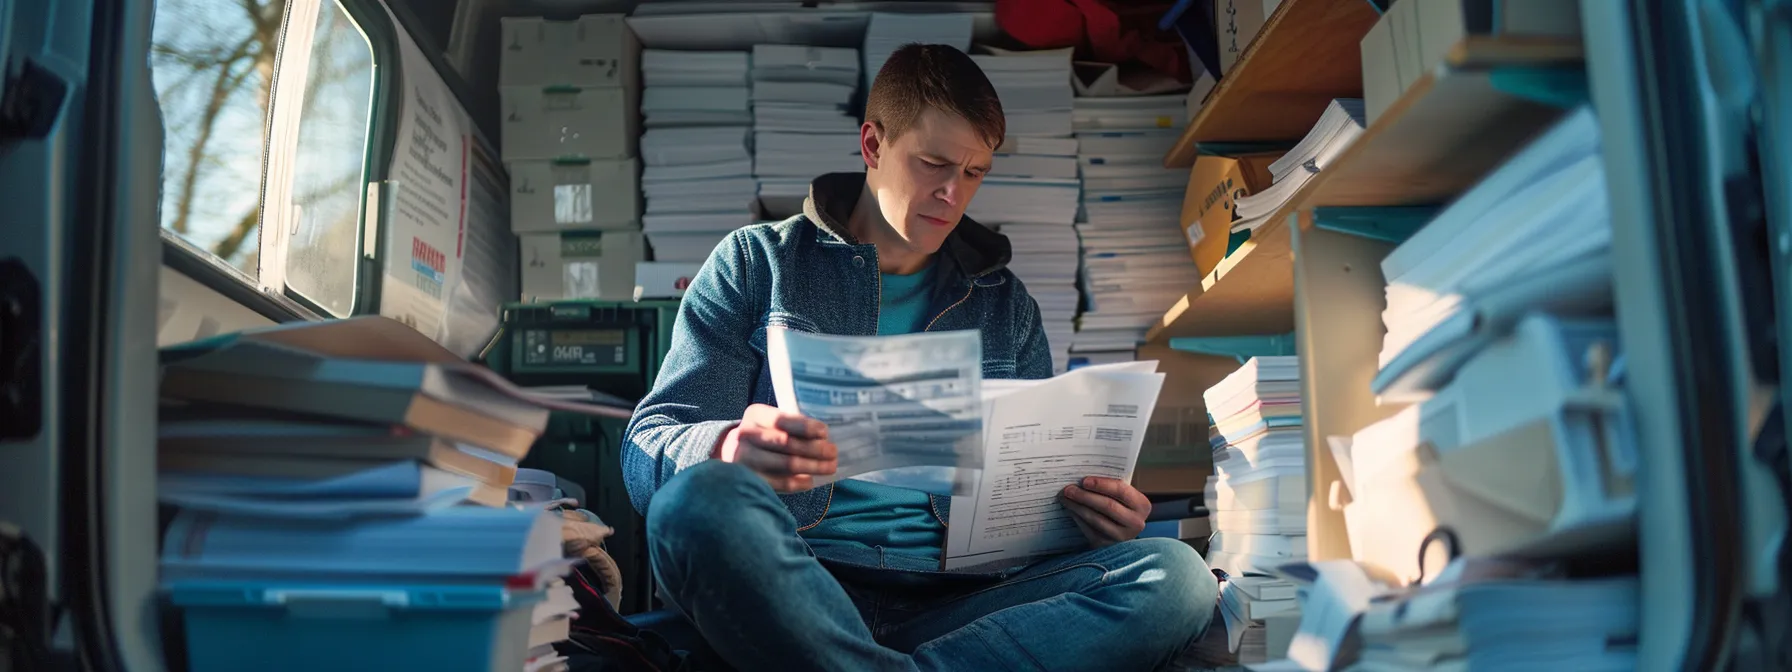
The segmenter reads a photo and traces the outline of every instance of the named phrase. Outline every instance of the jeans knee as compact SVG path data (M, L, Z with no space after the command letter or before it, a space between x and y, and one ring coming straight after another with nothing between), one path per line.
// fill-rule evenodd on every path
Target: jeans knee
M1138 539L1127 543L1135 547L1137 562L1133 580L1152 586L1140 604L1135 605L1136 614L1149 623L1162 624L1165 636L1175 640L1173 644L1180 645L1204 631L1212 617L1219 592L1218 582L1204 561L1194 549L1182 541L1162 538Z
M649 545L654 553L691 551L729 553L732 545L753 543L752 533L765 525L754 514L774 517L784 513L775 495L757 475L738 465L712 460L689 467L668 481L653 497L646 517Z

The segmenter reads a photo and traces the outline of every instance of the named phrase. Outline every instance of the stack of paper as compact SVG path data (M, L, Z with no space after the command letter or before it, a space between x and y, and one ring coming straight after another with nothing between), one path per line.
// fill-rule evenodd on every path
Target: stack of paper
M1233 577L1222 591L1222 609L1229 635L1258 627L1266 617L1294 613L1294 586L1274 577L1277 566L1305 559L1307 492L1298 357L1256 357L1204 394L1207 409L1216 422L1212 439L1215 475L1209 478L1205 497L1215 531L1207 554L1209 565ZM1270 658L1282 657L1279 650L1265 653Z
M1364 107L1361 99L1335 99L1308 133L1295 147L1270 165L1273 185L1257 193L1238 198L1236 202L1236 220L1232 231L1255 230L1300 191L1314 175L1328 166L1362 133L1364 126Z
M1077 136L1082 192L1079 228L1083 247L1083 287L1088 304L1079 322L1073 353L1132 350L1171 305L1201 280L1178 223L1189 169L1164 169L1161 164L1164 153L1178 140L1178 130L1158 127L1156 100L1148 98L1100 100L1078 99ZM1135 129L1115 128L1130 123Z
M1285 658L1252 669L1321 672L1326 670L1519 669L1629 670L1636 669L1640 590L1637 576L1623 575L1568 579L1562 569L1542 562L1458 557L1422 585L1404 586L1361 564L1346 559L1284 566L1279 573L1300 585L1300 623Z
M644 50L642 111L646 128L639 145L645 168L641 184L647 202L642 224L657 261L701 262L727 233L756 219L758 184L754 177L750 137L753 122L747 52L697 52Z
M578 602L571 587L560 579L556 579L548 585L545 598L532 607L528 659L525 672L552 672L566 669L566 659L555 651L554 644L570 640L572 623L577 617Z
M1359 624L1362 647L1356 663L1376 669L1529 669L1628 670L1636 668L1640 605L1639 584L1636 575L1572 580L1501 567L1514 564L1483 560L1457 560L1433 583L1372 602Z
M1069 137L1072 132L1072 111L1074 96L1071 48L1034 51L1013 51L984 47L990 53L971 56L997 91L1006 119L1006 135L1020 137Z
M1598 122L1590 108L1583 107L1567 116L1467 192L1383 260L1382 270L1388 282L1383 322L1387 329L1380 358L1384 376L1377 377L1378 388L1468 336L1480 325L1508 328L1529 311L1570 312L1584 308L1609 306L1610 284L1609 261L1612 225L1601 156Z
M1013 257L1008 268L1021 280L1028 292L1038 304L1048 343L1052 353L1054 373L1062 373L1070 369L1070 348L1074 337L1075 319L1081 300L1077 285L1078 251L1079 242L1074 228L1061 225L1016 223L999 225L998 231L1008 237L1013 249Z
M172 592L204 590L220 581L233 581L238 595L256 585L279 586L295 595L328 589L338 600L350 599L357 583L386 596L414 589L426 600L443 584L490 590L493 605L528 605L569 566L561 558L561 520L539 509L503 509L517 466L545 427L550 408L626 418L626 407L604 408L531 395L511 385L489 369L466 362L411 328L386 317L365 317L232 334L163 349L158 432L158 491L161 502L178 508L162 545L161 578ZM528 648L565 638L565 626L529 642L527 609L493 607L494 617L519 626L498 628L497 650L516 654L509 668L523 668ZM536 621L564 620L570 610L557 609Z
M870 18L864 35L862 79L865 90L869 91L878 73L891 54L901 47L913 43L950 45L962 51L969 51L973 37L975 15L967 13L949 14L915 14L874 12Z
M1073 97L1069 49L1027 52L1014 52L990 49L994 54L973 56L999 94L1006 118L1006 137L1013 139L993 161L991 173L985 178L966 214L983 223L1019 222L1068 226L1074 222L1081 188L1072 166L1066 165L1071 134L1070 114ZM1042 142L1027 143L1034 138Z
M757 179L760 202L767 218L784 218L800 213L811 180L825 173L864 171L864 164L859 151L859 120L849 113L859 77L859 53L853 49L761 44L753 47L752 98L755 134L753 175Z

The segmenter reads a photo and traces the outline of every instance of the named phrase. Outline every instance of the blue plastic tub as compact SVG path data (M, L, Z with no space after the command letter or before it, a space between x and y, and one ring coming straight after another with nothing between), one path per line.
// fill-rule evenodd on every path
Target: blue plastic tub
M331 671L363 670L510 671L522 669L527 651L533 604L544 598L542 591L508 589L501 586L421 585L334 585L233 581L179 581L165 587L170 599L183 613L191 672L256 670Z

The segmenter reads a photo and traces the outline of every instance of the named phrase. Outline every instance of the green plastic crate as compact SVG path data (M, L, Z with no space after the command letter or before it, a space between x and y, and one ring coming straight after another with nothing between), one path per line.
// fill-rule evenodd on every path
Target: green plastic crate
M504 306L502 331L485 356L486 365L522 386L583 384L626 399L639 399L649 390L668 351L679 304L675 301L612 302L608 301L578 300L543 303L515 303Z

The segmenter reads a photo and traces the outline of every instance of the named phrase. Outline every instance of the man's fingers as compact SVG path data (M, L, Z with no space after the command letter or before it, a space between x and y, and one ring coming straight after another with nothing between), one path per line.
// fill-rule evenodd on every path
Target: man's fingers
M795 436L776 428L742 426L739 438L761 449L820 460L832 460L837 458L837 447L831 441L807 439Z
M1081 505L1090 510L1111 520L1122 527L1130 527L1136 522L1142 522L1143 515L1132 510L1119 500L1107 494L1093 491L1073 485L1065 488L1064 493L1066 498Z
M809 440L793 438L780 430L754 427L743 427L740 433L741 441L752 446L750 450L740 451L739 461L759 472L772 475L789 474L808 474L825 475L834 473L838 462L833 458L836 450L830 442Z
M746 452L741 461L743 465L768 476L829 475L836 471L836 463L831 460L820 460L764 450L752 450Z
M1150 499L1129 483L1119 479L1095 476L1087 476L1079 483L1084 489L1106 495L1118 501L1127 508L1134 511L1147 512L1151 509Z
M776 419L775 427L795 436L813 440L826 440L828 433L825 423L796 414L785 414Z
M1093 547L1100 547L1109 544L1112 540L1106 538L1083 521L1081 515L1072 510L1072 514L1070 518L1086 539Z
M1073 499L1066 497L1063 502L1067 510L1088 529L1093 530L1104 540L1108 542L1122 541L1129 538L1124 528L1118 523L1101 513Z
M820 440L827 438L827 428L825 423L797 414L783 411L774 406L763 404L756 404L749 407L742 417L743 425L771 429L775 429L799 438Z

